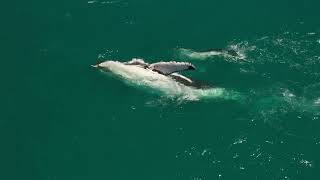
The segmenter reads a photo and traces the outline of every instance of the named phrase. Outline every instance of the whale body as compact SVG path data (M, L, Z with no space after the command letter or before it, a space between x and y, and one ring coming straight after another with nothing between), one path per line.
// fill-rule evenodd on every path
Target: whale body
M197 82L178 73L178 72L188 70L195 70L195 68L192 64L184 62L176 62L172 61L168 62L161 62L150 64L146 63L141 59L134 59L128 62L110 61L106 61L99 64L92 66L103 71L110 72L118 77L119 77L130 84L149 87L160 91L164 93L170 97L174 96L178 96L186 99L193 100L197 100L201 98L214 98L221 97L227 94L223 88L211 87Z
M159 77L164 78L165 78L176 81L186 86L189 86L198 89L204 88L209 88L209 85L204 85L204 84L186 77L182 75L177 73L177 72L181 71L190 70L195 70L195 66L190 63L184 62L177 62L173 61L167 62L161 62L150 64L144 62L143 60L139 59L134 59L131 61L122 63L115 61L107 61L94 66L94 67L98 67L106 70L113 71L116 67L117 71L113 72L116 74L120 72L125 73L123 72L127 70L134 71L131 75L141 75L145 77L148 77L148 73L150 73Z

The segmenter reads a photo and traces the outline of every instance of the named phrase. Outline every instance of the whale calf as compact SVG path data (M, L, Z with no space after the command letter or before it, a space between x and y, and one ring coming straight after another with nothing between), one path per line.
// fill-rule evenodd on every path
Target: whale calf
M245 60L245 55L240 53L233 49L222 49L220 48L210 49L202 51L195 51L191 49L180 48L179 47L178 52L181 56L190 58L199 59L205 60L206 59L217 56L220 57L230 58L234 59Z

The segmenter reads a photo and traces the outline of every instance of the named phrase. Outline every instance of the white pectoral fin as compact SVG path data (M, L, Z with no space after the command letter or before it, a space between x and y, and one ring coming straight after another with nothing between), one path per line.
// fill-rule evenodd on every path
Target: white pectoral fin
M195 66L190 63L186 62L178 62L173 61L169 62L162 62L154 63L150 65L150 68L158 72L166 75L171 74L175 72L177 72L187 70L195 70Z

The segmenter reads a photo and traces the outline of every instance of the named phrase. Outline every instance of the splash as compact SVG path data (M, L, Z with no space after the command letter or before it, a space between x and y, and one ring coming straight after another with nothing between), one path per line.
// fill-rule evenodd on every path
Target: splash
M123 8L128 7L129 3L121 0L105 1L95 0L91 0L86 2L88 3L88 4L93 7L118 7Z
M255 46L255 48L247 57L248 61L252 62L255 65L273 64L277 64L286 65L288 70L292 70L312 76L316 75L319 79L318 67L319 69L319 53L320 53L317 42L318 34L314 33L301 34L293 32L286 32L273 36L266 36L262 38L250 41L245 43L245 47Z
M320 66L319 50L317 42L319 33L299 33L286 31L273 36L265 36L256 39L239 42L234 42L230 44L236 44L243 49L246 55L246 64L238 64L239 68L243 74L250 74L246 72L255 72L251 75L262 77L259 79L266 82L263 88L253 89L248 94L252 103L252 114L254 114L254 119L258 119L270 124L277 126L281 124L288 114L298 119L303 117L311 119L319 117L320 95L320 86L319 82L320 76L319 70Z
M117 4L122 2L120 1L102 1L93 0L86 2L89 4Z

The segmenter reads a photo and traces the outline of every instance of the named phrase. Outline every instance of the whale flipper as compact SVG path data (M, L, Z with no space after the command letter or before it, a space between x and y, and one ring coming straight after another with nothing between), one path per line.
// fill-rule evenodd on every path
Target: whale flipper
M204 83L200 81L190 79L180 74L176 73L173 73L169 75L170 77L178 82L187 86L188 86L198 89L208 89L213 87L208 84Z
M187 70L194 70L196 69L195 66L190 63L186 62L179 62L172 61L168 62L160 62L151 64L149 67L151 69L162 74L166 75L173 74L171 73Z

